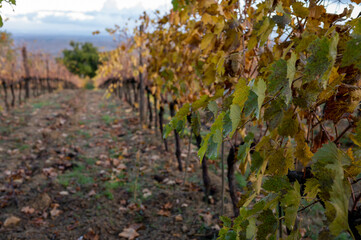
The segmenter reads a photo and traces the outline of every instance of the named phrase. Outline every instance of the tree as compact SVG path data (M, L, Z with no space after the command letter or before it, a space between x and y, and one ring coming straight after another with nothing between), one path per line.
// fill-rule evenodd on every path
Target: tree
M97 69L100 62L99 59L98 49L92 44L88 42L82 43L71 41L70 44L72 50L67 49L63 50L63 57L62 61L69 71L82 77L89 76L87 77L93 78L96 74Z

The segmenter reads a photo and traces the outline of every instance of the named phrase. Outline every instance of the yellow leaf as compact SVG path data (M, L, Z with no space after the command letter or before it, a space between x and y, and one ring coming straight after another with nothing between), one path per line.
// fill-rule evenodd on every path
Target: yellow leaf
M297 145L296 147L295 156L297 160L298 160L306 167L311 160L313 154L310 150L310 148L306 142L304 135L305 134L303 130L300 130L296 135L295 140Z
M202 40L200 45L200 49L203 50L207 48L208 46L209 48L209 46L215 37L216 36L212 33L207 33L209 34L206 34Z

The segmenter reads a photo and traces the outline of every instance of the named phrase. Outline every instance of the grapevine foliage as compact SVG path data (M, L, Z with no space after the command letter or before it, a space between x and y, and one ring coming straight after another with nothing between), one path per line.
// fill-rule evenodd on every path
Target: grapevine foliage
M182 133L189 119L193 133L201 134L201 119L205 114L207 123L211 125L204 137L198 152L200 160L205 156L214 159L219 158L221 145L226 140L236 140L240 134L244 139L244 144L239 147L236 159L242 172L249 168L248 180L252 186L245 189L239 203L239 215L233 219L221 217L224 224L219 234L219 239L276 239L283 224L287 227L287 239L301 239L301 233L296 219L308 206L304 207L303 202L309 202L311 207L318 201L324 207L326 220L319 238L330 239L346 231L355 238L360 237L355 219L361 219L357 197L350 196L361 172L360 148L361 144L361 123L356 110L361 98L360 78L361 74L361 18L351 19L352 6L346 7L341 14L329 14L320 1L272 0L258 1L248 0L241 8L237 0L226 1L204 0L172 0L173 9L164 16L151 19L146 15L141 17L145 32L136 29L133 42L119 50L131 55L140 46L147 47L141 53L146 60L145 66L141 66L117 59L112 69L130 69L147 73L147 84L158 99L171 99L179 104L179 110L165 130L165 138L174 130ZM116 72L107 67L105 72ZM347 138L352 140L346 147Z

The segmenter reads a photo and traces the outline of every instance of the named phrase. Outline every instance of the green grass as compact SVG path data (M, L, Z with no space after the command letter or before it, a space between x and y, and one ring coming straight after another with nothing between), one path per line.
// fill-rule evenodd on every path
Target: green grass
M10 126L3 126L5 127L1 126L0 127L0 135L9 135L12 131Z
M112 158L117 158L122 155L120 153L117 149L109 149L109 157Z
M32 105L34 109L38 109L43 108L43 107L52 105L52 103L50 102L36 102L38 103L33 103Z
M71 185L77 185L88 186L93 184L94 183L94 179L90 176L90 172L86 169L84 165L79 165L79 166L75 168L71 171L64 174L58 177L58 182L65 187L67 187Z
M104 121L106 125L110 126L115 121L115 117L113 117L109 115L102 115L102 121Z
M18 146L20 147L16 147L20 150L18 151L23 151L30 148L30 146L26 144L24 144L22 145Z
M82 136L86 139L90 139L92 137L91 134L83 130L77 130L76 133L77 135L81 135Z

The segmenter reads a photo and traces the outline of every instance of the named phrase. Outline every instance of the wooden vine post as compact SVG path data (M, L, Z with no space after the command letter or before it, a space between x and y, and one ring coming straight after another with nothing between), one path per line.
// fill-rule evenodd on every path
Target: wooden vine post
M24 77L25 83L25 99L28 99L30 96L30 90L29 86L30 78L30 74L28 64L27 51L25 46L22 48L23 64L25 72L25 79Z
M143 71L143 67L142 48L142 42L140 42L139 57L139 63L141 68L139 72L139 104L140 122L142 126L144 122L144 93L145 89L143 76L142 71ZM140 27L140 41L143 34L142 34L144 30L144 26L143 23Z

